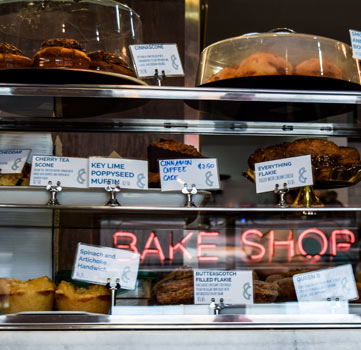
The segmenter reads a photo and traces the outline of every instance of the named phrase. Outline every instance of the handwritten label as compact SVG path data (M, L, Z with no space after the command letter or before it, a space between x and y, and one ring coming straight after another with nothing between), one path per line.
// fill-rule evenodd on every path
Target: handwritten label
M0 174L16 174L21 173L26 162L31 151L32 150L0 150Z
M332 268L320 270L299 274L293 276L293 281L295 288L298 301L319 301L321 300L326 301L327 299L332 300L336 299L345 300L353 300L358 298L358 293L351 265L349 264Z
M117 185L122 188L139 189L148 189L148 161L111 158L93 158L89 158L89 187L105 187L110 181L110 185Z
M195 269L194 272L194 304L209 304L213 297L217 303L222 297L225 304L253 304L253 280L252 271L219 271Z
M166 76L184 76L182 65L176 44L143 44L139 45L130 45L130 49L136 68L138 77L153 77L155 74L155 70L158 70L158 74L161 75L163 71Z
M217 159L212 159L208 158L206 159L177 159L159 160L160 175L161 181L161 191L168 191L181 190L185 187L190 189L193 185L198 189L219 189L219 177L218 172Z
M305 156L294 157L259 163L255 163L255 169L256 191L258 193L266 192L275 190L276 185L281 189L286 184L288 188L300 187L304 186L313 185L313 180L311 158L310 154Z
M349 30L350 34L352 49L353 57L356 59L361 59L361 32L359 31L353 30Z
M89 245L81 243L78 243L74 266L72 274L72 279L80 280L92 283L103 284L107 284L107 279L111 278L111 283L115 284L118 278L120 286L124 289L135 289L135 286L139 267L140 255L124 250L113 248Z
M50 180L54 184L60 181L62 187L87 188L88 186L88 159L84 158L58 157L52 156L33 155L30 181L30 186L46 186Z

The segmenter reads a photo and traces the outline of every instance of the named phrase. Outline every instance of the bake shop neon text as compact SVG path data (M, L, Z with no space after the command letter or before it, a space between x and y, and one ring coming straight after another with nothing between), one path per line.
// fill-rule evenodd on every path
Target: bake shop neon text
M234 251L235 257L245 263L274 262L281 253L283 261L292 262L296 257L300 258L306 263L316 263L322 258L332 261L338 253L348 252L356 242L356 235L348 229L335 229L326 233L316 227L303 230L288 230L284 239L284 231L271 230L264 232L257 229L248 229L241 232ZM200 264L216 264L224 258L224 253L225 244L221 233L217 231L182 231L182 238L174 243L173 231L162 232L158 233L152 231L145 238L144 248L141 250L137 235L133 232L125 231L118 231L113 234L113 247L132 251L140 254L140 264L146 264L150 261L171 264L176 260L176 256L186 262L196 261ZM142 236L147 233L143 231Z

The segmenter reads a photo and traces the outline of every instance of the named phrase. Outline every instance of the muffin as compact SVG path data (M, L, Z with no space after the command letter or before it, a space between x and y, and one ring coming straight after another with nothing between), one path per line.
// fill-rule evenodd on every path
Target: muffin
M32 65L32 60L29 58L24 56L22 52L14 46L10 44L6 43L0 43L0 69L18 68L31 67Z
M39 51L35 55L33 59L33 67L50 68L65 68L88 69L90 68L91 61L89 57L83 51L80 45L76 40L70 39L57 38L47 40L42 43Z
M133 70L128 66L126 62L117 55L101 50L92 52L87 55L91 60L90 69L94 70L110 72L126 75L134 77L136 76Z
M56 285L46 276L26 281L16 280L8 278L0 278L0 309L1 313L6 314L29 311L49 311L53 310L54 296Z
M104 286L100 285L89 285L88 288L81 288L65 281L61 281L56 290L55 295L55 300L56 308L60 311L80 311L94 313L108 314L111 306L111 291Z
M283 58L270 53L264 52L260 52L249 56L241 62L235 75L239 77L248 76L276 75L293 75L293 69L292 65Z
M302 62L295 67L295 75L316 76L320 76L338 79L343 79L342 69L332 62L326 59L322 59L322 67L319 58L312 58Z

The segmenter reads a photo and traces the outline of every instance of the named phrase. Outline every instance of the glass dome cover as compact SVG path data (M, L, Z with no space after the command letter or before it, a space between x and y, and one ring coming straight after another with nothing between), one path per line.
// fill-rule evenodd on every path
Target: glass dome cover
M19 53L13 51L13 46L21 51L23 55L31 60L31 64L25 64L25 67L40 68L56 68L85 69L111 72L134 76L133 66L128 47L132 44L142 43L142 24L139 15L126 5L110 0L77 0L11 1L0 1L0 63L0 68L23 68L16 63L19 63ZM130 68L129 72L115 69L119 66ZM12 45L4 47L5 43Z
M245 78L249 81L248 77L286 77L290 78L299 77L327 78L359 84L361 83L359 62L352 57L352 51L349 45L329 38L306 34L300 34L286 28L282 28L263 33L252 33L219 41L205 48L201 55L196 83L198 85L229 80L235 78Z

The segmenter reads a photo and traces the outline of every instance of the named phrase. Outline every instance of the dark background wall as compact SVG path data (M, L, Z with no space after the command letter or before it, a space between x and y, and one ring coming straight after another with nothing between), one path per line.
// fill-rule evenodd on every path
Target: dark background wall
M227 38L240 35L251 32L264 32L273 28L282 27L290 28L300 33L314 34L329 37L342 41L350 44L349 29L361 30L361 2L353 0L334 1L320 0L216 0L208 0L208 18L207 29L205 32L205 42L206 46L214 42Z

